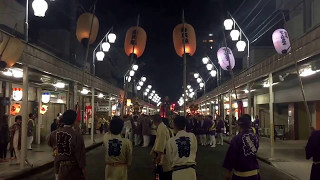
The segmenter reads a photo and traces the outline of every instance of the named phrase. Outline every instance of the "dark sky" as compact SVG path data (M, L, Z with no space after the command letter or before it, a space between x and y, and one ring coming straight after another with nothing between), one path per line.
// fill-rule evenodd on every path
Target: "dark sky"
M145 51L142 57L137 60L139 67L138 77L145 75L161 97L169 96L172 101L176 101L182 94L182 73L183 69L182 64L183 60L175 52L173 45L172 33L175 26L181 23L181 13L184 8L186 21L194 27L197 37L197 50L194 56L188 58L188 62L189 72L193 70L192 68L197 61L201 61L201 57L210 52L205 52L202 48L201 43L203 39L208 39L208 34L213 33L215 38L219 38L220 34L217 33L221 28L223 20L226 14L226 9L234 10L241 1L231 0L181 0L161 1L139 0L99 0L97 7L97 15L99 19L106 27L105 31L113 25L115 32L118 36L117 42L117 46L123 50L123 42L126 30L131 26L136 24L137 15L140 14L140 26L144 28L147 33L147 43Z

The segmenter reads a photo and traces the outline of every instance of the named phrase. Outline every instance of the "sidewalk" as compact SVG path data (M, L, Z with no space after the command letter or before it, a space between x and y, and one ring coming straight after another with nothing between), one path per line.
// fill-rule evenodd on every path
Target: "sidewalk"
M271 159L270 152L271 152L270 147L270 138L260 137L260 146L257 155L259 159L272 165L277 168L281 171L292 176L297 179L302 180L310 180L310 174L311 170L312 162L311 160L305 160L305 147L308 141L304 140L285 140L285 141L276 139L275 143L274 152L274 157L275 158ZM225 141L229 142L230 140L226 136Z
M13 161L9 160L9 162L5 163L0 163L0 179L4 179L10 177L21 174L22 173L30 171L33 169L43 167L41 166L45 166L48 164L53 163L54 157L53 159L52 152L52 148L50 147L45 143L44 143L40 145L34 144L32 145L33 149L32 151L27 151L27 161L34 166L31 168L30 166L26 165L25 169L21 170L19 165L13 164L17 162L15 160ZM92 146L91 141L91 136L89 135L84 135L84 139L86 148L90 148ZM101 143L103 139L103 135L99 134L95 134L95 140L96 144ZM10 153L8 151L7 157L10 157Z

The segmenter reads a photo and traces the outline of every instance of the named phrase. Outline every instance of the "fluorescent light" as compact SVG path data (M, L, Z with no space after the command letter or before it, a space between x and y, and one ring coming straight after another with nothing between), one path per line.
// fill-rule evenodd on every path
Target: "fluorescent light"
M62 88L60 89L65 88L65 83L61 82L58 82L55 84L52 85L55 86L57 88Z
M98 96L98 98L102 99L104 96L102 93L99 93Z
M22 78L23 76L23 71L21 70L16 69L12 69L12 73L13 77L18 78Z
M13 75L11 71L7 70L2 72L4 74L2 75L8 76L12 76Z
M300 75L301 77L305 77L310 76L320 71L320 70L315 70L317 71L312 70L309 66L308 68L303 69L300 71Z
M86 95L89 93L89 90L88 90L84 88L83 88L81 92L81 94Z

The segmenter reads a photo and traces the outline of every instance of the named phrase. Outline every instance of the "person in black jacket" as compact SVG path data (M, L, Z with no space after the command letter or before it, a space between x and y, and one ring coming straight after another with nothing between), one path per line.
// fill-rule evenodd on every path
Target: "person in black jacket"
M9 134L8 119L8 115L4 115L0 121L0 162L8 162L7 157L6 159L7 152L7 148L9 141Z
M57 130L58 124L57 123L57 119L54 119L54 121L51 125L51 132L52 132L56 130Z

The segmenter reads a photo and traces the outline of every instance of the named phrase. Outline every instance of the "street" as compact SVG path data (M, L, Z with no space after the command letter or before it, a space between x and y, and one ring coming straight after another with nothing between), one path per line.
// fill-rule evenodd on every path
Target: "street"
M228 145L221 146L219 145L215 148L203 147L199 147L197 155L197 176L198 180L223 180L224 170L221 166L228 146ZM149 157L150 148L135 147L133 154L133 164L129 169L128 180L150 180L154 179L154 174L153 172L154 168L150 156ZM104 171L105 167L104 156L104 147L99 147L87 153L87 160L88 180L104 180ZM263 162L259 162L261 167L260 171L262 180L294 180L291 178L285 174L279 171L274 167L267 164ZM50 170L43 172L31 177L26 177L25 180L54 180L54 172L52 168Z

